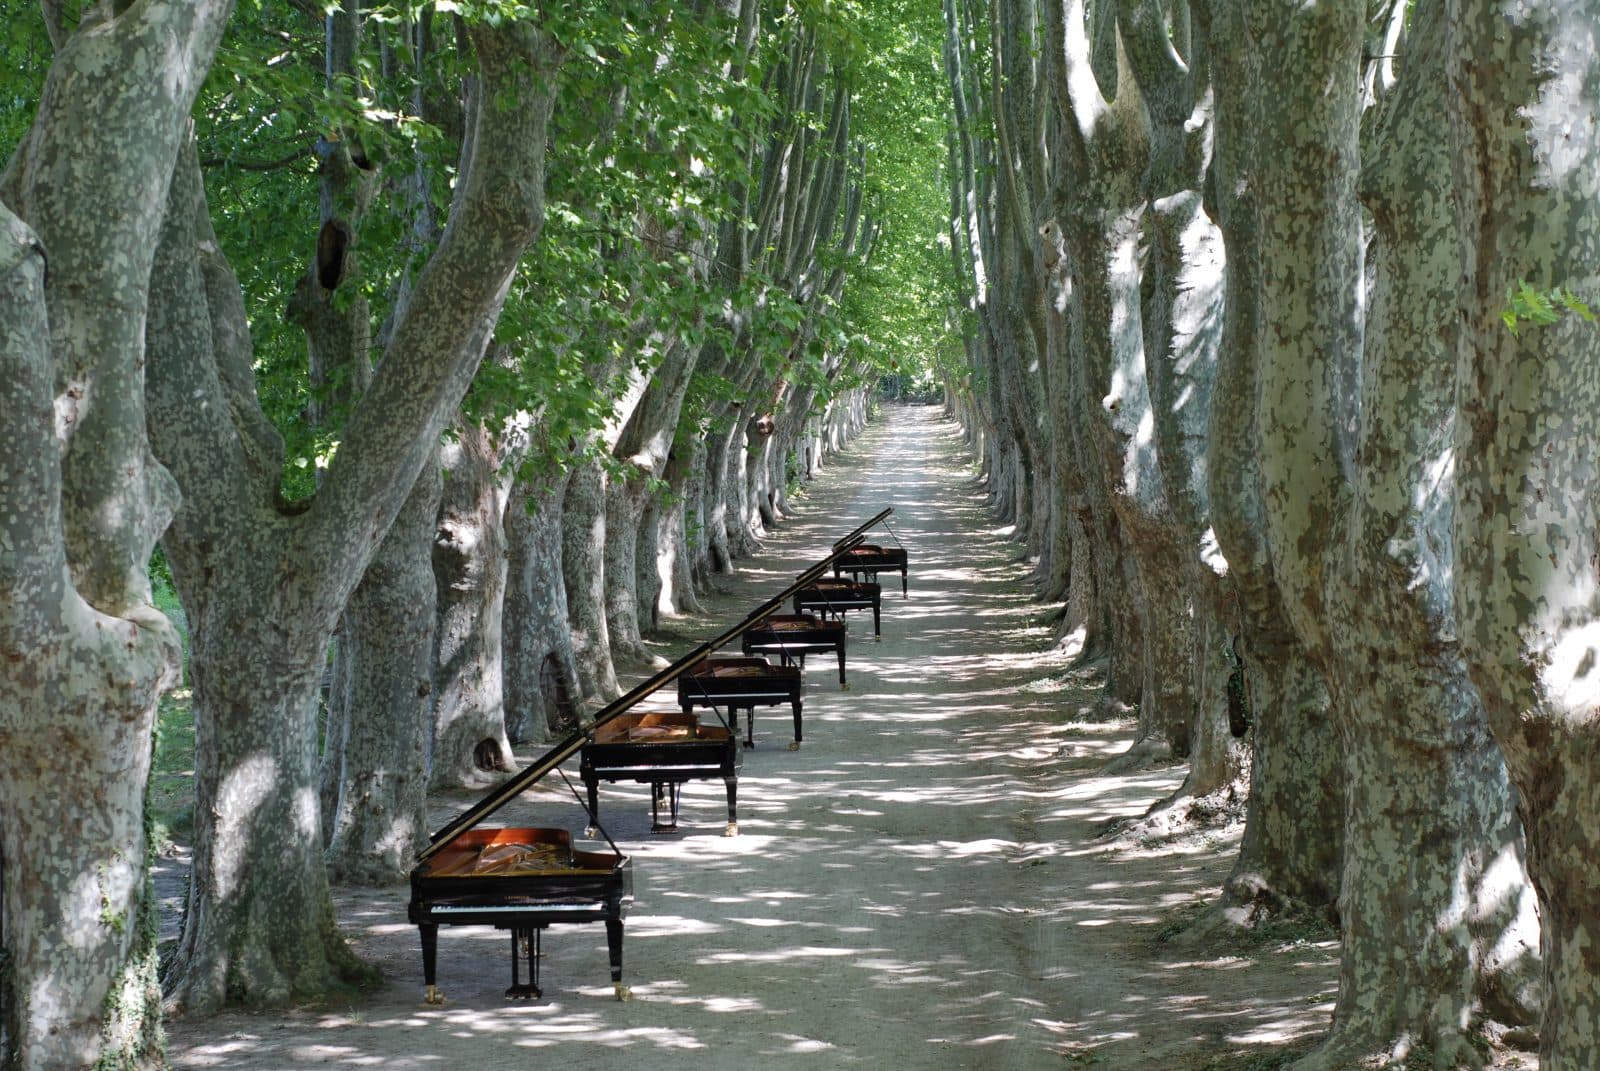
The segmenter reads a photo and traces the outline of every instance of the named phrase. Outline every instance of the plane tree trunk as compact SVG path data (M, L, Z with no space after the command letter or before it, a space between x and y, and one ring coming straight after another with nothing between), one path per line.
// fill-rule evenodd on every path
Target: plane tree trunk
M1455 439L1454 594L1463 651L1517 791L1527 835L1528 867L1541 907L1545 1002L1539 1065L1546 1071L1575 1071L1600 1065L1600 888L1593 875L1600 849L1600 677L1596 671L1600 608L1595 562L1600 559L1600 486L1593 469L1600 434L1600 337L1594 325L1573 314L1545 327L1523 321L1515 332L1502 320L1513 287L1567 288L1591 303L1600 291L1600 173L1600 59L1593 50L1593 10L1564 0L1512 5L1484 0L1449 2L1452 149L1466 286L1460 296Z
M1265 535L1255 414L1260 332L1260 249L1254 155L1257 126L1252 111L1256 56L1244 31L1242 9L1228 2L1207 2L1193 7L1209 54L1215 100L1213 169L1217 194L1217 223L1223 235L1227 264L1216 375L1207 427L1206 489L1211 525L1227 563L1236 608L1230 618L1233 648L1242 663L1232 697L1231 730L1246 734L1251 753L1250 788L1241 850L1224 888L1217 917L1227 924L1249 924L1288 909L1333 914L1343 851L1343 774L1324 682L1286 618Z
M507 571L506 535L502 524L509 482L494 435L480 426L460 424L453 442L441 448L444 479L432 549L432 571L438 594L433 656L434 695L430 785L475 787L513 766L503 700L502 620Z
M603 550L606 544L605 475L596 459L582 459L570 470L564 495L562 514L563 538L562 564L572 640L583 697L609 699L622 693L614 669L605 607L606 581Z
M507 550L507 575L503 615L504 631L504 693L507 733L512 742L538 742L575 724L582 692L570 626L563 571L562 507L566 486L565 474L544 473L523 478L513 485L504 515Z
M1145 363L1156 457L1183 562L1192 623L1190 660L1194 706L1190 724L1190 770L1177 799L1233 788L1245 768L1246 749L1229 731L1227 700L1231 633L1222 618L1232 600L1227 565L1211 529L1207 482L1207 434L1222 322L1225 257L1222 234L1202 204L1205 175L1211 159L1212 94L1204 50L1189 49L1180 57L1158 5L1135 0L1120 9L1120 26L1151 125L1151 160L1145 176L1147 257L1142 323L1145 334Z
M432 459L347 603L338 631L322 753L322 823L330 875L337 880L376 884L399 879L410 866L416 846L425 840L424 742L432 694L429 663L434 585L426 565L438 495L436 467ZM358 287L361 229L380 177L363 152L356 131L318 140L322 219L314 257L289 303L289 317L306 331L312 393L311 420L331 440L342 436L338 418L371 383L371 309ZM356 78L363 26L359 3L350 0L326 16L326 90L336 92L342 79Z
M1419 7L1402 83L1385 99L1387 136L1368 164L1367 190L1379 226L1370 341L1363 364L1362 227L1357 202L1364 9L1356 3L1293 12L1246 5L1246 20L1264 65L1286 74L1270 96L1258 96L1263 322L1258 413L1267 537L1288 617L1332 687L1332 712L1345 765L1345 849L1339 901L1342 934L1340 988L1331 1031L1319 1050L1296 1065L1302 1071L1331 1071L1371 1060L1405 1060L1421 1045L1438 1069L1477 1062L1468 1036L1475 1007L1494 992L1505 950L1515 970L1518 944L1517 835L1499 762L1453 645L1454 630L1438 559L1440 459L1448 441L1447 296L1455 284L1443 149L1442 93L1437 6Z
M1089 34L1083 4L1071 2L1052 8L1047 50L1065 161L1057 175L1056 206L1072 288L1069 342L1080 381L1087 457L1099 471L1132 573L1121 587L1106 586L1132 602L1139 619L1139 732L1131 756L1189 753L1189 729L1196 702L1192 671L1193 633L1189 589L1192 576L1181 530L1175 527L1152 437L1140 430L1152 417L1140 312L1142 275L1139 249L1145 204L1142 181L1150 156L1150 132L1145 106L1126 59L1119 49L1114 96L1108 101L1091 69Z
M158 696L176 681L180 651L176 631L152 605L146 567L155 542L178 504L177 488L148 446L143 386L146 322L155 242L166 207L165 195L195 94L213 58L232 4L148 2L124 11L87 10L72 36L61 37L32 126L0 184L0 429L6 459L0 494L0 750L0 947L0 1065L9 1068L156 1067L161 1065L160 999L155 977L155 903L149 891L144 803Z
M379 886L401 880L414 864L417 851L428 843L426 808L428 734L434 689L433 668L436 588L427 553L433 542L440 492L439 468L430 463L420 472L411 493L345 606L333 690L329 697L330 725L339 740L325 742L324 762L335 759L334 793L325 823L328 874L335 881Z

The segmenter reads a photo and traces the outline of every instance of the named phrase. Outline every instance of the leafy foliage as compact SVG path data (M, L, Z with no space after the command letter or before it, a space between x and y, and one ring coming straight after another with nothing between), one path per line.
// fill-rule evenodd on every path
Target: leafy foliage
M1519 336L1523 322L1544 326L1558 322L1564 313L1570 313L1592 323L1596 317L1588 304L1581 299L1566 285L1540 291L1525 280L1519 280L1515 287L1508 289L1506 306L1500 316L1513 336Z

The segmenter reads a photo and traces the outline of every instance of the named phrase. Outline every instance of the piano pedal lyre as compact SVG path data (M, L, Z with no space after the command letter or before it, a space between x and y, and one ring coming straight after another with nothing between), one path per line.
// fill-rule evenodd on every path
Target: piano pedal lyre
M437 1006L445 1004L445 996L439 989L437 985L428 985L425 990L424 1001L424 1005Z
M512 985L505 990L505 999L518 1000L539 1000L542 996L542 990L538 983L539 968L538 961L542 956L541 939L542 929L537 927L530 930L512 930ZM529 978L527 983L522 982L519 961L519 950L522 959L526 960L529 968Z

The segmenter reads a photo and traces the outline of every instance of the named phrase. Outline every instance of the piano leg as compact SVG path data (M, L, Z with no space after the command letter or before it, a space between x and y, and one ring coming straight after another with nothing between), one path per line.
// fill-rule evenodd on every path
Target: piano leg
M872 608L874 624L874 638L875 642L881 641L880 617L880 603L879 598L875 597L872 604Z
M726 787L728 806L728 822L723 835L730 837L738 835L738 827L736 814L737 774L724 777Z
M901 570L902 584L902 598L908 598L907 575L907 567L902 566Z
M849 685L846 678L846 650L842 642L837 649L838 674L841 691L849 690Z
M794 734L794 739L789 748L791 751L800 749L802 739L802 701L797 697L792 703Z
M426 1004L437 1005L444 1003L444 996L438 989L436 983L436 970L438 926L434 924L419 924L419 933L422 951L425 986L425 995L424 1000Z
M538 999L543 995L538 983L538 969L539 947L542 928L512 928L511 933L512 984L505 992L506 999ZM521 982L520 961L525 955L528 961L530 978L526 986Z
M745 742L747 746L754 748L755 744L753 737L755 708L753 705L746 708L746 726L747 730ZM736 734L738 720L738 708L729 708L733 719L733 728Z
M605 921L611 976L615 997L620 1001L631 1000L631 991L621 982L622 972L623 923L620 913L620 906L614 904Z

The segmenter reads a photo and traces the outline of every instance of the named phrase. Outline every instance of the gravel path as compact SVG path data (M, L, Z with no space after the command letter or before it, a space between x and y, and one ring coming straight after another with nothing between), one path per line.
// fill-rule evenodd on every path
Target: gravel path
M721 782L694 782L685 793L680 835L651 838L644 786L602 786L602 819L635 862L637 898L627 920L624 973L634 999L611 1000L602 927L558 927L546 932L542 1002L507 1004L507 938L496 930L442 929L439 980L449 1003L423 1007L415 929L405 923L406 889L340 891L341 918L362 955L384 968L386 985L349 1005L170 1024L175 1067L600 1068L896 1067L901 1069L1246 1068L1249 1049L1321 1030L1332 1005L1332 949L1326 941L1180 952L1157 937L1225 875L1235 833L1117 850L1096 839L1112 821L1139 814L1181 782L1177 766L1108 777L1100 766L1128 744L1128 726L1083 721L1096 696L1091 682L1071 674L1029 599L1019 545L994 528L954 427L932 407L893 407L815 481L756 558L709 601L709 617L679 622L661 653L672 658L779 589L841 535L885 506L911 560L910 599L886 582L882 642L872 643L870 617L851 615L850 691L840 691L828 659L808 671L804 748L788 752L787 711L764 710L739 783L740 836L724 838ZM559 785L520 802L495 821L583 827L582 810ZM437 825L472 801L439 800Z

